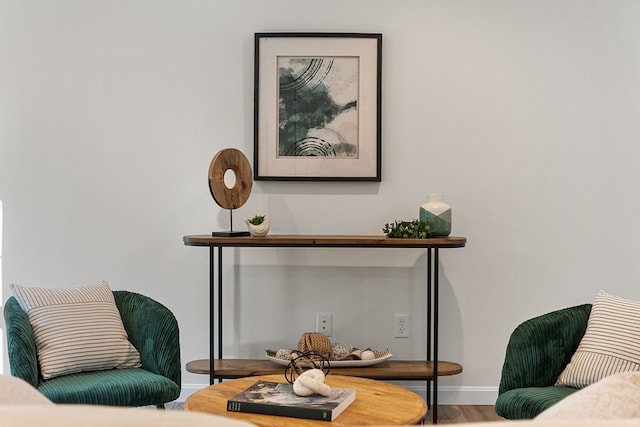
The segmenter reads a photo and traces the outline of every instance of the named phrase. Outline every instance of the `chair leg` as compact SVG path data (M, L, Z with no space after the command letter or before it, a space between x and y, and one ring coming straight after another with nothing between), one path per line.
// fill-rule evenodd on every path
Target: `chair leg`
M161 410L165 410L166 409L165 404L158 404L160 405L156 405L157 409Z

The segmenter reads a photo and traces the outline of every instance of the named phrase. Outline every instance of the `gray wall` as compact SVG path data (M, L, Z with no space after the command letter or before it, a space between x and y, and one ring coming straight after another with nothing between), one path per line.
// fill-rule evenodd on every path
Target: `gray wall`
M253 157L253 33L283 31L372 32L383 33L383 179L381 183L255 183L250 201L233 215L239 221L260 212L271 216L273 234L378 234L386 221L415 218L428 193L443 193L454 209L453 234L468 237L467 248L441 251L441 358L464 364L463 374L441 380L445 402L493 402L508 335L519 322L550 310L591 301L600 289L631 299L640 300L640 29L640 3L634 0L480 1L238 1L4 1L0 2L0 192L4 210L2 302L9 296L9 283L50 287L74 286L106 279L114 289L129 289L152 296L172 309L180 322L183 361L207 357L208 281L207 249L182 246L182 236L228 228L228 215L211 200L206 179L210 158L221 148L236 147ZM262 357L264 347L293 346L303 332L314 329L316 311L333 312L334 339L358 346L389 347L399 359L424 357L424 252L417 250L233 250L225 251L225 356ZM393 313L411 313L411 339L393 339ZM184 373L185 395L207 383L206 377Z

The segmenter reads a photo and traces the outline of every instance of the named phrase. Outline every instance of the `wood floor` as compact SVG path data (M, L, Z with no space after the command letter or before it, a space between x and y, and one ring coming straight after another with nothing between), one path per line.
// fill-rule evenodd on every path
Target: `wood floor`
M438 405L438 424L455 424L460 423L498 421L502 421L506 420L496 414L493 405ZM431 411L428 411L425 423L428 424L432 423Z

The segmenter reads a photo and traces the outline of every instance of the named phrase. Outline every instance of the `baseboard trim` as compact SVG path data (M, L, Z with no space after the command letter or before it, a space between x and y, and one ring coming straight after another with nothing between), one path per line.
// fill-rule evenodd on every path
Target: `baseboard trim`
M498 387L480 386L440 386L438 396L438 403L444 405L494 405L498 395ZM208 386L208 384L183 384L180 397L177 400L182 402L186 400L190 395ZM417 386L405 387L410 390L425 398L426 394L426 384L423 386Z
M480 386L440 386L438 389L438 404L445 405L494 405L498 395L498 387ZM426 394L426 385L424 386L406 387L425 398Z

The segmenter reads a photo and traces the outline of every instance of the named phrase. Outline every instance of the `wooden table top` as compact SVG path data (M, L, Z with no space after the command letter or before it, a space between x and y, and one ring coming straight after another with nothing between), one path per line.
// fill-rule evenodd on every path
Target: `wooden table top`
M210 413L244 420L265 427L311 427L315 426L336 427L359 425L401 425L418 424L423 420L427 412L427 405L422 397L403 387L376 380L329 374L325 382L332 387L349 388L356 388L356 400L330 424L325 421L238 412L230 412L226 410L227 400L247 388L258 380L273 381L285 383L284 375L279 375L256 376L225 381L210 386L191 395L186 401L184 406L186 410Z
M188 246L252 247L329 247L392 248L457 248L466 246L466 238L451 236L439 238L419 239L390 238L385 235L278 235L270 234L264 237L243 236L239 237L225 237L206 235L191 235L182 237L184 244Z

